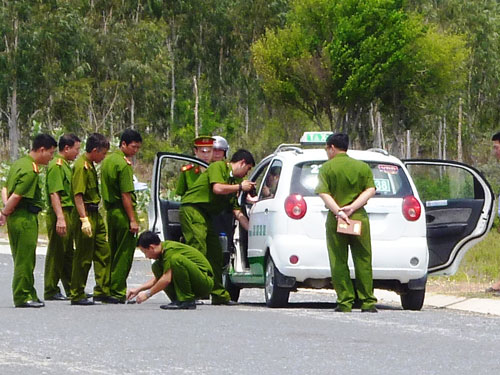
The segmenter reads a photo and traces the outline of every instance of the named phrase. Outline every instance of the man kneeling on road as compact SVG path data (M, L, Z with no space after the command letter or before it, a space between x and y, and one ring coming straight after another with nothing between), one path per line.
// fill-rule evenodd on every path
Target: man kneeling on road
M167 305L161 305L160 308L168 310L196 309L195 299L208 295L211 291L214 285L212 268L203 254L193 247L174 241L166 241L162 243L158 235L150 231L145 231L138 238L137 245L148 259L156 259L152 266L154 277L142 285L127 292L127 301L135 297L138 304L142 303L155 294L163 290L172 302Z

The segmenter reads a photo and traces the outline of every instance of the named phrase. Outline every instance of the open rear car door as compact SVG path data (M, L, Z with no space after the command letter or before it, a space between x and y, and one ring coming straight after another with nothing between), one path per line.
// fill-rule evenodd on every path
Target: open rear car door
M481 173L476 169L463 163L441 160L411 159L403 160L411 175L421 199L425 207L427 230L427 240L429 251L429 262L428 269L430 275L451 275L455 273L465 253L475 244L481 241L488 233L492 225L494 218L495 197L489 184Z

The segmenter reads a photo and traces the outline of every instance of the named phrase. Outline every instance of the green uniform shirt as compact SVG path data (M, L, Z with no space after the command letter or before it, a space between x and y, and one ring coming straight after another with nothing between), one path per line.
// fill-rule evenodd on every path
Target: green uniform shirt
M200 204L205 211L211 214L218 214L226 210L239 209L236 193L224 195L218 195L213 193L212 185L216 183L229 184L238 184L243 180L240 178L233 177L230 163L223 161L218 161L211 164L199 177L190 189L186 192L182 198L181 203L196 204Z
M100 196L98 186L98 179L96 170L92 162L83 154L75 161L73 169L72 180L73 195L82 194L84 203L89 203L98 204L100 201Z
M106 209L110 209L117 203L121 204L122 200L121 193L130 193L133 206L136 207L136 201L135 190L133 180L133 171L132 164L121 150L117 150L109 155L103 160L101 167L101 185L103 201Z
M59 193L62 207L70 207L74 206L71 190L72 172L69 163L60 155L50 161L48 165L46 179L46 188L49 205L51 205L50 194L55 193Z
M193 186L195 182L201 174L202 172L200 167L193 164L189 164L181 167L181 174L180 174L175 193L177 195L182 196Z
M333 158L322 165L319 172L319 181L315 191L317 194L324 193L330 194L335 200L340 207L350 204L365 190L371 187L375 187L372 171L367 163L349 157L346 153L340 153Z
M39 178L39 168L32 157L29 154L15 161L10 168L7 179L7 188L9 196L13 193L19 194L23 198L20 203L20 207L25 207L31 204L43 208L42 191L41 181Z
M181 254L191 261L203 272L213 276L213 271L211 265L202 253L196 249L188 245L174 241L163 241L162 246L163 251L160 258L155 261L152 266L153 272L155 275L164 274L171 268L171 259L174 254Z

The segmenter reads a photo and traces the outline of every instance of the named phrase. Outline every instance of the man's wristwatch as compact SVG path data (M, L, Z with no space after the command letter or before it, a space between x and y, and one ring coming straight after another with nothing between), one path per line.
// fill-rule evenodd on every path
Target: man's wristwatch
M150 290L146 290L146 292L145 292L148 299L151 297L151 291Z
M239 192L243 191L242 190L242 183L239 183Z

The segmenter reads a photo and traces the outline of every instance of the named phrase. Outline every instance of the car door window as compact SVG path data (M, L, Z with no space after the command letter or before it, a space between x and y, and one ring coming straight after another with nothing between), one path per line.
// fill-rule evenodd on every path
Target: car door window
M164 239L180 241L182 233L180 227L179 212L181 197L178 193L180 181L186 178L180 174L184 173L191 173L189 180L193 180L193 176L197 176L202 173L206 166L203 162L195 158L184 155L165 153L157 154L158 163L155 167L155 186L153 191L154 197L155 217L153 223L154 230L161 231Z
M260 189L259 200L266 199L270 199L274 198L277 190L282 168L282 164L281 160L274 160L271 165L268 169L266 174L264 178L260 181L261 186Z

